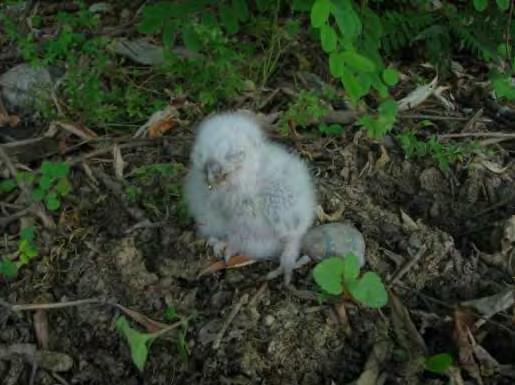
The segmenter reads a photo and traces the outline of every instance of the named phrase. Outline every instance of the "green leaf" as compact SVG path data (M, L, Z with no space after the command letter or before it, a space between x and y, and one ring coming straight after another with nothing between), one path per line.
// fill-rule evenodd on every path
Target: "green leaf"
M142 333L131 327L124 316L120 316L116 322L116 327L119 332L125 336L130 348L132 361L138 369L142 372L144 368L147 359L150 346L154 338L151 334Z
M315 282L325 291L330 294L337 295L341 294L343 290L342 281L342 277L344 266L343 259L339 257L333 257L322 260L314 269L313 274Z
M362 24L360 19L357 13L353 10L352 4L350 0L339 0L335 2L334 16L339 29L344 38L350 42L354 41L357 36L361 33L362 29Z
M328 53L330 53L336 50L337 42L337 36L335 31L331 26L327 25L323 25L321 28L320 32L320 36L323 50Z
M293 0L292 7L293 10L297 11L301 11L306 12L310 11L313 5L314 1L312 0Z
M232 7L234 12L237 16L239 20L239 21L244 22L248 20L249 18L249 11L248 7L247 2L246 0L232 0Z
M500 0L496 0L496 2L499 8L503 11L505 11L509 9L510 5L510 0ZM511 0L512 1L514 0Z
M45 204L49 211L56 211L60 206L60 202L58 198L56 193L51 193L46 196Z
M331 75L337 78L340 78L344 70L344 61L342 57L341 59L340 53L336 52L332 52L329 56L329 66Z
M184 29L182 33L182 38L185 45L190 51L194 52L198 52L201 48L201 42L196 32L192 26L188 24Z
M224 27L229 34L233 34L237 33L239 29L238 18L235 14L232 7L225 5L221 5L219 9L219 13L220 19Z
M18 269L15 263L12 261L8 259L4 259L0 261L0 274L6 277L7 278L15 278L18 272Z
M27 262L31 259L37 256L39 253L38 249L29 241L25 239L21 239L18 246L18 251L22 260L23 264Z
M473 0L473 4L475 9L480 12L484 11L487 8L488 2L487 0Z
M360 267L359 260L357 256L351 253L345 256L343 261L344 267L343 274L343 278L344 284L355 280L359 277Z
M20 236L19 234L21 240L26 240L30 242L34 241L35 237L35 231L34 226L26 226L28 227L24 227L20 232Z
M176 27L174 23L169 22L165 24L162 33L162 39L164 47L168 50L170 50L174 44Z
M175 319L179 318L179 317L175 308L171 306L167 306L165 309L164 315L164 319L167 321L172 321Z
M386 119L389 120L395 121L396 116L398 108L398 106L396 102L392 99L387 99L381 103L378 109L379 114Z
M39 180L39 188L44 191L45 191L49 190L51 186L54 179L54 178L47 174L44 174Z
M339 124L332 124L328 125L324 123L323 123L319 125L319 131L323 134L330 136L338 136L342 134L344 130L344 128Z
M5 179L0 182L0 192L5 193L7 193L15 189L17 185L15 180L11 179Z
M362 55L354 51L348 50L341 53L341 57L344 61L347 66L358 72L372 72L376 70L375 63L374 65L373 61Z
M330 0L316 0L311 9L311 25L316 28L319 28L327 22L332 7Z
M341 76L341 80L344 87L347 92L349 97L353 103L356 103L361 97L367 93L367 90L364 89L356 78L348 69L344 67Z
M399 79L399 74L397 70L390 68L388 68L383 71L383 79L385 83L389 86L393 86L396 85Z
M39 202L42 201L45 195L45 192L40 188L36 188L32 190L32 198L35 202Z
M347 287L353 298L367 306L374 308L379 308L387 304L388 300L388 296L385 288L379 276L373 272L366 272L360 279L353 281L347 283Z
M60 178L68 176L70 169L70 167L68 163L64 162L56 162L55 164L54 162L53 174L56 178Z
M55 190L58 195L63 196L67 196L70 192L72 187L68 179L69 178L60 178L58 182L55 187Z
M19 184L23 183L30 184L33 182L34 178L34 174L30 172L17 172L15 178L16 182Z
M447 370L453 363L453 359L451 355L447 353L441 353L426 358L425 362L425 366L426 370L439 374L444 374Z

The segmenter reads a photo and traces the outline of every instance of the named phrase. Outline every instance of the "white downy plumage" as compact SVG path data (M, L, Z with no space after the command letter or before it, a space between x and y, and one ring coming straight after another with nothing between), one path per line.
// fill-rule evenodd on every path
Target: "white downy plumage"
M280 268L270 274L271 278L283 272L288 283L299 258L302 238L314 221L315 211L315 193L308 169L302 160L279 145L271 142L266 138L260 126L248 113L222 113L208 118L199 125L191 156L191 167L185 185L185 193L190 212L196 221L199 233L214 247L215 253L228 259L237 253L256 259L280 259Z

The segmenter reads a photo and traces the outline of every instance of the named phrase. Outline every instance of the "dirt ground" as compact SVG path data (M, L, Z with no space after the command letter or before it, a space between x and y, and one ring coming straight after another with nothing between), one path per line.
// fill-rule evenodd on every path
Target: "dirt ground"
M212 261L211 252L195 236L191 221L184 215L182 202L173 194L185 174L192 134L190 126L176 132L164 141L142 142L141 146L123 152L128 183L141 189L138 201L129 201L112 172L111 161L90 160L93 172L89 178L81 168L74 169L72 179L76 196L66 203L55 234L47 234L52 240L43 261L23 270L18 280L0 285L0 297L11 304L60 302L78 299L98 298L105 304L86 304L43 312L48 331L48 350L65 354L73 359L73 368L58 375L40 368L35 374L35 384L106 384L346 384L358 378L365 370L365 364L375 349L382 349L380 384L445 384L445 377L418 371L410 357L411 331L402 336L398 332L400 311L388 306L379 312L341 301L318 301L310 272L313 264L296 272L292 288L285 288L280 280L267 282L263 278L274 264L265 262L198 277L198 273ZM460 301L496 294L511 278L507 270L495 265L491 256L500 254L504 226L513 213L513 164L508 172L494 173L480 163L467 165L446 175L429 163L406 161L395 144L378 145L351 130L340 138L297 139L284 142L307 158L316 181L320 205L319 222L350 220L362 231L366 240L367 268L378 272L390 286L392 294L411 312L412 324L425 342L428 354L453 351L453 314ZM118 303L155 320L164 321L165 308L172 306L188 325L154 342L143 374L133 366L126 341L117 332L113 323L121 311L112 305ZM479 341L500 366L482 378L489 384L513 384L514 377L500 368L515 361L515 338L509 317L500 313L484 326ZM35 313L0 311L0 341L3 346L34 342ZM30 366L21 358L0 362L1 384L27 384L31 376ZM174 173L144 179L137 176L138 167L164 163L173 166ZM399 272L414 258L415 262L398 277Z
M180 110L181 117L169 132L153 140L102 136L92 141L64 138L46 138L36 147L8 154L20 164L36 169L44 157L69 161L73 193L62 201L54 231L38 227L39 256L11 280L0 277L0 385L34 384L135 385L207 384L326 385L341 384L378 385L457 384L509 385L515 383L515 314L513 308L513 275L515 271L515 148L513 139L487 144L494 154L468 156L443 173L431 159L407 159L394 134L419 123L400 116L395 129L380 142L369 139L364 132L348 123L342 135L327 137L309 128L284 138L274 132L273 137L306 159L316 183L319 206L317 224L350 220L362 233L366 242L366 270L376 271L388 286L390 303L380 310L369 309L342 298L322 298L312 277L313 262L296 271L291 287L285 287L281 280L265 281L266 273L276 267L272 261L198 275L215 261L211 250L196 235L181 198L181 185L187 170L195 123L191 118L201 109L190 105L192 115ZM265 106L259 110L268 116L284 112L297 80L286 57L259 100L243 96L226 108ZM440 103L430 102L413 113L439 115L432 133L463 133L458 142L477 132L514 132L513 121L498 121L495 111L483 111L490 124L449 118ZM132 362L129 346L115 325L122 314L141 332L154 332L167 324L175 327L152 343L144 370L140 372ZM452 90L458 112L476 111L487 104L481 92L478 99L468 86L457 83ZM27 119L17 128L0 127L0 133L17 141L35 137L48 130ZM451 354L455 362L446 375L424 371L424 358L439 353ZM18 219L0 229L5 250L16 244L20 226ZM1 56L1 73L16 65L18 57ZM121 159L114 160L116 142L125 166L122 177L115 175ZM417 80L434 77L404 71ZM320 56L311 67L328 67ZM408 93L400 86L396 100ZM120 15L115 11L111 17L118 24ZM466 303L484 297L484 302Z

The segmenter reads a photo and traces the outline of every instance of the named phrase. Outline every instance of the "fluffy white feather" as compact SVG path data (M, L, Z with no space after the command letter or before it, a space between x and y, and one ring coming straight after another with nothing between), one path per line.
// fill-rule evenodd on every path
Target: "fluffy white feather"
M196 222L200 235L206 238L212 246L226 258L238 253L256 259L280 259L280 268L270 275L275 277L278 272L283 272L288 283L299 256L302 237L313 223L315 212L315 195L310 175L304 162L297 156L278 145L267 140L257 122L249 115L241 113L222 113L206 119L200 124L192 151L190 171L186 181L185 192L190 211Z

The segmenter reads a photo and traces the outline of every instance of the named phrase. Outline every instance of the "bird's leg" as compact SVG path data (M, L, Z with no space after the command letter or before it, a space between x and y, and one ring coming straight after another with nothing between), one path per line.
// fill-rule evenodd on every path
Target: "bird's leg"
M293 270L305 264L309 261L309 257L303 257L297 261L300 253L301 243L301 238L294 237L296 238L288 238L286 241L284 250L280 257L280 265L277 269L272 271L267 275L267 279L273 279L277 277L282 274L284 274L284 279L286 286L290 283L292 276Z
M236 254L236 253L227 241L218 239L219 238L211 237L207 241L208 245L210 245L213 249L215 256L220 259L224 259L225 262L228 262L232 256Z

